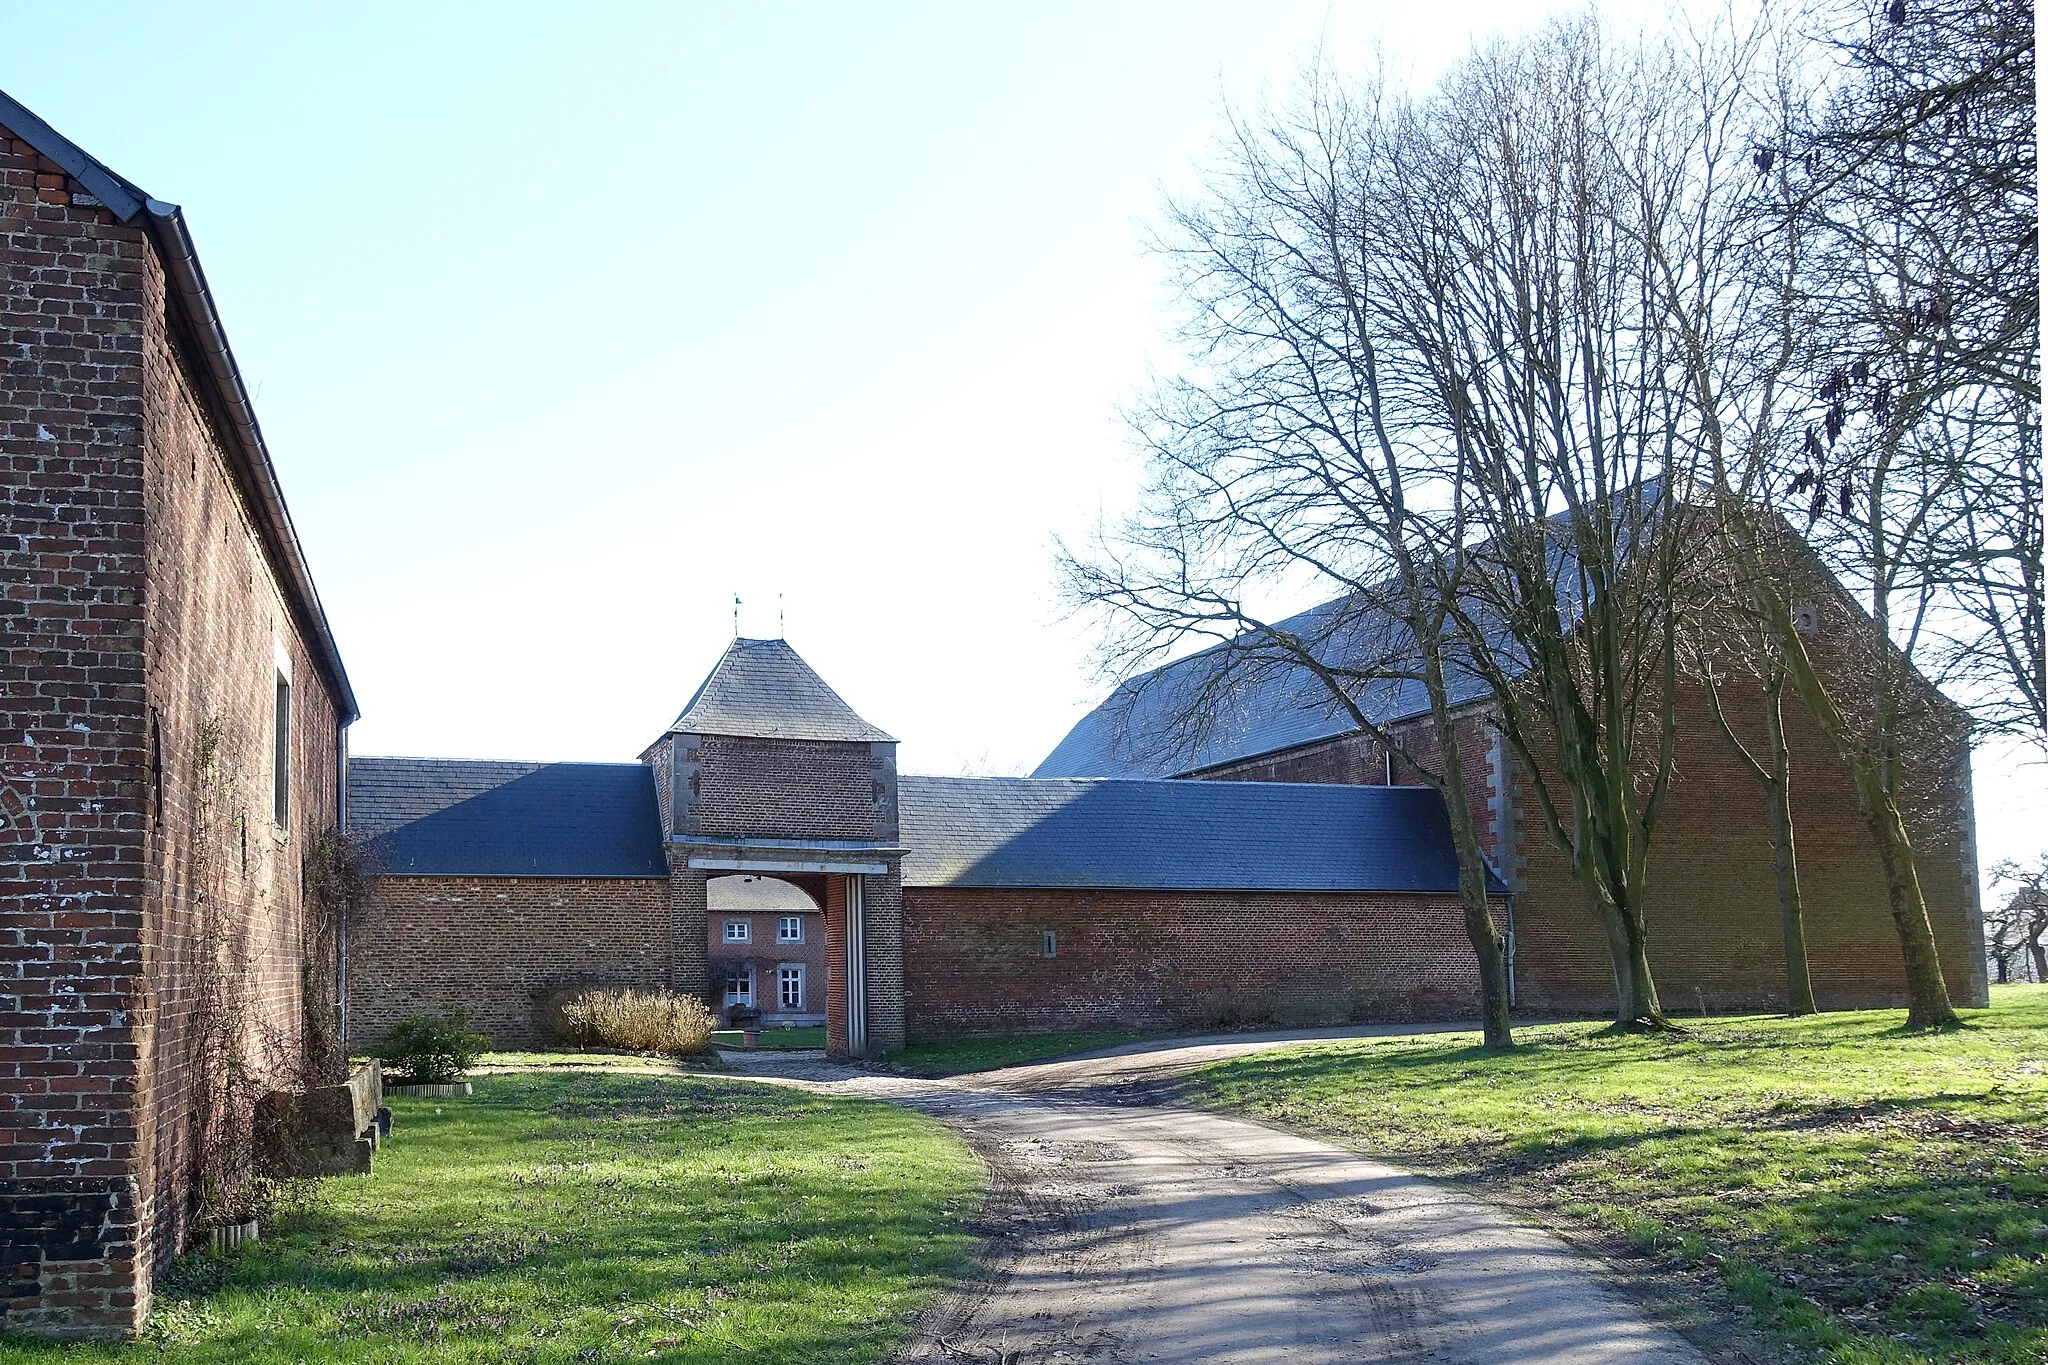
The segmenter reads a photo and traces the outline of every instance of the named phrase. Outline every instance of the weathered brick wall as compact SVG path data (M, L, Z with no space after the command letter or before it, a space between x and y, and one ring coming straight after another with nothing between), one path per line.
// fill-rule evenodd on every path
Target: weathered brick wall
M158 1267L186 1243L194 1161L192 1110L218 1101L222 1093L203 1063L209 1030L232 1032L249 1074L241 1104L265 1089L295 1087L319 1079L303 1074L303 867L313 842L337 824L340 761L339 712L230 471L225 443L204 407L195 364L167 313L165 277L152 254L144 259L146 310L144 362L147 693L158 763L147 793L152 835L143 947L151 1000L139 1038L144 1076L144 1126ZM273 789L276 682L282 672L291 682L287 818L278 823Z
M242 1052L257 1085L289 1078L299 1055L300 863L312 838L336 820L338 718L241 498L170 316L164 274L144 233L73 197L78 189L12 137L0 133L0 221L6 285L0 295L0 450L10 466L4 490L6 738L0 753L0 841L14 840L0 866L0 1148L0 1229L8 1230L0 1324L77 1335L132 1331L147 1315L150 1278L188 1239L201 1014ZM271 821L272 715L280 654L295 684L290 820Z
M145 1013L143 887L147 854L142 776L147 745L141 596L144 588L143 457L144 238L98 209L71 204L66 176L0 129L0 450L7 472L0 484L0 653L6 714L0 725L0 1004L0 1327L79 1335L129 1330L146 1310L148 1285L138 1125L138 1015Z
M670 987L670 882L660 879L384 877L349 931L351 1045L360 1050L405 1016L459 1005L476 1011L479 1029L500 1047L535 1047L547 1043L534 1015L539 999L550 991L587 984L664 988ZM704 950L703 929L699 926L696 949Z
M1651 960L1665 1008L1673 1013L1783 1008L1785 979L1771 836L1763 789L1715 730L1701 689L1682 691L1676 779L1651 854L1648 914ZM1792 761L1794 813L1811 975L1822 1008L1877 1007L1904 1003L1904 980L1881 871L1847 771L1794 699L1783 706ZM1517 801L1527 823L1516 907L1518 999L1527 1011L1598 1012L1612 1009L1613 980L1598 928L1560 850L1541 824L1523 774L1516 773ZM1982 1003L1986 993L1980 957L1973 948L1974 870L1965 841L1968 769L1959 751L1946 772L1929 763L1919 772L1916 835L1920 872L1945 970L1957 1003ZM1759 747L1764 733L1760 695L1732 686L1723 698L1739 733Z
M958 1036L1088 1029L1162 1029L1278 1019L1291 1022L1468 1017L1473 1012L1478 980L1455 897L1307 893L996 890L908 887L902 891L908 1039L911 1043ZM1055 956L1042 952L1045 931L1057 933Z
M896 836L896 774L894 745L683 735L672 737L673 784L671 830L683 837L867 840L893 840Z
M1784 999L1784 976L1770 827L1762 790L1715 728L1703 690L1689 686L1681 695L1677 778L1652 850L1650 912L1651 960L1667 1009L1680 1012L1780 1008ZM1602 1013L1612 1008L1613 986L1606 950L1584 897L1545 824L1531 787L1481 710L1470 709L1458 717L1468 796L1482 844L1515 888L1517 1002L1527 1012ZM1903 976L1879 863L1847 772L1788 689L1784 709L1793 757L1795 816L1813 981L1818 999L1828 1009L1902 1004ZM1960 1003L1985 999L1974 907L1975 859L1969 844L1967 749L1957 742L1916 763L1913 813L1920 872L1952 991ZM1202 779L1384 782L1385 753L1366 736L1354 735L1198 774ZM1726 696L1731 718L1757 754L1764 753L1761 696L1733 685ZM1426 721L1403 727L1403 745L1420 763L1436 764L1436 746ZM1822 644L1815 653L1833 671L1850 667ZM1397 759L1395 782L1414 779Z

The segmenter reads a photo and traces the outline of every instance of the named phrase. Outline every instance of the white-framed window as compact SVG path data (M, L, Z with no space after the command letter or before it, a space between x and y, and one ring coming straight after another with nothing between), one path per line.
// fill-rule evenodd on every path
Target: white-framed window
M805 970L802 964L782 964L778 970L778 1000L780 1008L785 1011L801 1011L804 1007L804 982Z
M725 1005L752 1007L754 999L754 974L751 965L730 970L725 981Z
M730 943L746 943L751 941L751 921L746 919L726 919L724 923L724 941Z
M804 941L804 928L802 915L783 915L778 919L778 943L800 943Z
M1049 959L1054 958L1058 955L1058 935L1056 930L1043 930L1042 935L1042 956Z

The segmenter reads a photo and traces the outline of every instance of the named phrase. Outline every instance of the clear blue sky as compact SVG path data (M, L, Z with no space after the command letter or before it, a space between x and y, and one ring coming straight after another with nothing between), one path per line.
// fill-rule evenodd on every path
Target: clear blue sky
M1057 617L1049 548L1127 500L1136 474L1115 411L1163 363L1161 294L1141 240L1165 189L1185 185L1216 133L1221 103L1281 91L1318 44L1333 65L1364 66L1378 44L1396 67L1427 77L1481 34L1540 20L1544 4L1156 3L1061 4L87 6L9 2L0 86L150 193L185 205L362 703L357 752L628 760L672 719L731 634L735 591L746 634L776 635L780 593L790 640L860 712L899 736L910 771L1026 771L1098 696L1083 634ZM1980 775L1987 854L2040 846L2039 781ZM1645 4L1621 0L1609 10L1633 23Z

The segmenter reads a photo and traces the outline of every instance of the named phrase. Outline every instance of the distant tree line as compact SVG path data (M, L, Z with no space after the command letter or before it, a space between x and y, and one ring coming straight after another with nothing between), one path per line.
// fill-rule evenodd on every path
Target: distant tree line
M1477 692L1600 925L1614 971L1617 1027L1670 1028L1647 956L1646 884L1673 777L1680 687L1705 685L1721 737L1756 780L1774 832L1790 1011L1810 1012L1784 707L1803 708L1851 777L1882 865L1916 1028L1955 1023L1909 833L1930 815L1905 777L1917 751L1953 744L1963 730L2023 736L2045 754L2033 11L2027 0L1884 0L1718 20L1653 43L1617 42L1589 15L1478 48L1427 91L1311 66L1291 100L1231 118L1201 192L1169 204L1156 244L1172 271L1185 361L1130 413L1150 474L1135 513L1060 559L1069 598L1101 615L1108 668L1129 676L1203 643L1203 670L1165 701L1177 730L1198 735L1238 687L1278 673L1313 679L1330 704L1446 796L1488 1047L1511 1048L1504 943L1488 912L1485 854L1467 806L1456 722ZM1867 615L1866 655L1824 670L1807 653L1817 611ZM1299 629L1254 605L1313 593L1336 600ZM1419 688L1427 723L1389 731L1377 699ZM1760 702L1764 732L1744 736L1723 701Z

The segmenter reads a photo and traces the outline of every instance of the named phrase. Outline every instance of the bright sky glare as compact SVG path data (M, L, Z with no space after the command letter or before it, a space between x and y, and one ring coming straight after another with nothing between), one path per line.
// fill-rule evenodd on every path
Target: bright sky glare
M1166 1L1048 4L101 6L10 0L0 85L131 180L186 207L365 712L351 740L357 753L629 760L674 717L732 634L735 593L747 635L786 635L859 712L900 737L907 771L1026 772L1100 695L1082 629L1060 619L1050 571L1053 536L1077 537L1128 501L1137 473L1116 410L1166 363L1158 271L1141 246L1165 190L1187 186L1215 135L1222 105L1282 93L1313 52L1343 70L1374 59L1426 79L1483 34L1537 23L1545 5ZM2048 808L2038 770L1980 762L1978 796L1985 860L2041 848ZM1631 27L1662 7L1620 0L1604 8Z

